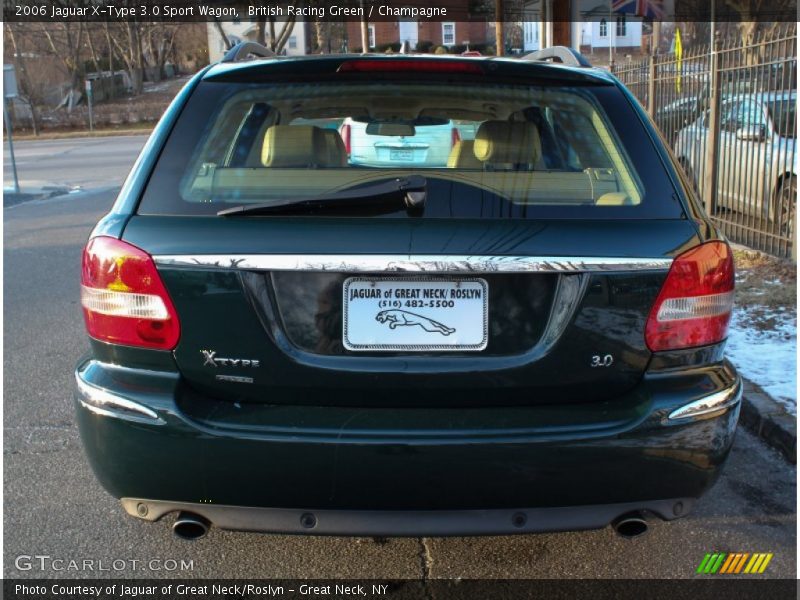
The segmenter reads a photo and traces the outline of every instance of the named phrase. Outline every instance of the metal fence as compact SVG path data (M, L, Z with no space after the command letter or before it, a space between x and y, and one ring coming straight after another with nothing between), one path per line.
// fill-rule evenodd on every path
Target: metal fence
M613 71L646 108L671 146L709 214L731 240L777 256L795 258L797 175L796 135L797 73L797 32L795 22L758 34L747 42L734 38L718 41L713 54L708 46L692 48L679 58L673 53L615 65Z

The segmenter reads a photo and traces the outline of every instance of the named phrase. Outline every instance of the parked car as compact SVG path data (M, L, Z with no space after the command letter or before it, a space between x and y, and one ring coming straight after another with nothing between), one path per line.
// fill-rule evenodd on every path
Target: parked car
M677 133L682 129L697 119L704 109L706 105L706 100L701 96L690 96L676 100L657 110L654 117L654 121L661 131L667 141L671 143L675 142Z
M82 255L81 302L92 349L76 367L75 407L84 448L99 481L132 517L154 521L176 513L173 531L185 539L203 536L211 524L221 528L298 534L375 535L511 534L615 526L619 534L643 534L650 515L671 520L685 515L716 479L729 452L738 418L742 382L723 354L735 283L730 247L685 187L677 166L638 103L611 74L591 68L528 59L331 55L218 63L198 72L166 111L143 150L111 210L95 227ZM384 138L443 121L444 146L453 123L474 128L474 139L455 141L445 163L373 157L353 163L353 141L367 129ZM343 138L329 126L337 118L351 128L349 162Z
M339 129L345 145L349 164L376 167L445 167L453 146L460 140L459 130L451 119L416 118L412 123L404 122L400 123L391 118L384 121L378 121L369 117L357 118L347 117Z
M797 192L798 157L796 151L796 114L797 90L738 95L724 98L721 103L718 163L718 193L715 198L716 206L740 212L758 218L771 219L776 225L776 230L783 235L791 235ZM705 114L679 132L676 138L675 151L687 172L694 178L703 173L709 141L709 113Z

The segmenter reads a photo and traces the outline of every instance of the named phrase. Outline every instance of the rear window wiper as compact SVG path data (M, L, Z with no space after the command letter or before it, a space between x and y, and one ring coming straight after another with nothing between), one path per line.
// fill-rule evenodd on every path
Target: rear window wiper
M411 175L353 189L347 189L329 194L310 198L296 199L260 204L247 204L221 210L217 212L218 216L281 214L322 210L345 209L365 209L369 212L384 213L388 210L393 211L403 208L410 211L420 211L424 208L427 182L423 176Z

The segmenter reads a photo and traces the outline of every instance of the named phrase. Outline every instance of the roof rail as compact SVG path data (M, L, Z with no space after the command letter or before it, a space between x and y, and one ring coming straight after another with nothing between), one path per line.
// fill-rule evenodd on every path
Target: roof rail
M275 52L264 46L256 42L244 41L235 45L226 53L221 61L223 63L247 60L251 55L262 58L267 58L276 56Z
M523 60L540 61L546 61L552 59L569 66L580 67L592 67L591 63L581 54L574 49L564 46L553 46L530 53L522 57Z

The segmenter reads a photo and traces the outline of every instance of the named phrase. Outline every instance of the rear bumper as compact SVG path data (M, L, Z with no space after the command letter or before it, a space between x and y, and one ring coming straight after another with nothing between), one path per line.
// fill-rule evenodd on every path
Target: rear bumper
M197 512L222 528L277 532L365 535L453 535L565 530L601 527L627 511L646 510L668 520L680 516L715 482L733 441L742 389L738 375L728 363L688 371L647 375L633 391L612 401L584 405L461 409L380 409L232 404L201 397L183 385L177 373L123 368L88 360L77 367L76 411L83 441L90 462L100 482L133 515L152 520L177 509ZM302 527L301 515L312 512L316 526Z
M379 537L383 536L404 537L460 536L473 535L507 535L536 532L572 531L602 528L623 515L635 512L649 513L668 521L688 514L694 501L688 498L612 504L569 507L474 510L402 511L312 510L230 506L124 498L121 503L127 514L150 521L156 521L170 512L185 511L202 516L216 527L229 530L291 534Z

